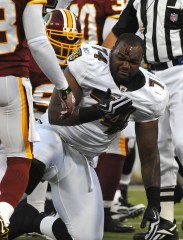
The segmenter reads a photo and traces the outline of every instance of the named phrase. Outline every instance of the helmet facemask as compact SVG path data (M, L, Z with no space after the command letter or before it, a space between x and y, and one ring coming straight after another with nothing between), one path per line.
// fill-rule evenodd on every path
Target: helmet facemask
M49 40L55 51L57 57L61 66L66 66L67 64L67 60L68 56L72 53L73 50L77 49L81 46L83 35L81 31L80 23L79 22L76 17L71 11L64 9L59 9L61 10L56 10L51 12L46 15L45 14L46 32Z

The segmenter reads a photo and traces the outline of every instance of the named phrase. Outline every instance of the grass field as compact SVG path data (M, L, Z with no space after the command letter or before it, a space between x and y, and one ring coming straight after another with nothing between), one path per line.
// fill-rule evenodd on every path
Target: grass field
M140 203L144 203L146 206L146 200L144 190L142 186L130 186L129 191L129 202L135 204ZM181 223L183 220L183 202L179 204L176 204L175 207L175 217L177 221L177 225L179 232L179 239L182 240L183 240L183 233L181 229ZM133 239L133 235L132 233L124 234L105 233L104 236L103 240L131 240ZM136 230L135 232L142 232L142 231L139 226L141 221L141 217L137 217L139 218L131 219L127 219L129 220L124 223L133 225ZM38 240L43 240L43 238L35 237L27 237L23 236L16 239L19 240L23 240L27 239Z

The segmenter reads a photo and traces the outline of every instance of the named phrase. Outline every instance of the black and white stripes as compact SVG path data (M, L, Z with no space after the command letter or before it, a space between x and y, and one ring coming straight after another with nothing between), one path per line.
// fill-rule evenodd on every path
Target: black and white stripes
M141 31L140 36L144 38L146 46L145 59L146 62L167 62L179 56L183 55L183 0L129 0L129 1L125 9L122 13L118 22L113 29L113 33L117 36L125 32L136 32L139 28Z

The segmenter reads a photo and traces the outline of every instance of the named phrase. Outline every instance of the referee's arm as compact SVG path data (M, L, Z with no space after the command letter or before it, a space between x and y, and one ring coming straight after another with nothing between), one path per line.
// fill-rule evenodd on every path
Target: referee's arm
M134 0L129 0L129 1L125 8L122 12L118 21L114 26L112 29L112 30L108 35L104 41L102 45L103 46L111 49L114 45L117 39L117 37L123 33L136 33L139 27L137 18L136 13L136 11L133 6Z

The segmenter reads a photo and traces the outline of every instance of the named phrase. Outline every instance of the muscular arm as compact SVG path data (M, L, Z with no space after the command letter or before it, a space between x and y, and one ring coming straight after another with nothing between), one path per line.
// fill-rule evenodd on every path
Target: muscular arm
M60 103L59 93L57 89L54 89L52 94L50 103L48 108L48 112L49 120L50 124L59 125L61 126L68 125L66 126L80 124L79 119L78 112L76 109L73 113L69 118L63 119L60 118L60 114L63 109L63 107ZM82 95L82 90L80 86L78 84L76 80L69 70L69 68L67 67L64 72L64 74L67 80L75 98L76 102L76 106L78 105L81 99Z
M113 32L111 31L107 36L103 43L102 42L102 46L107 48L112 49L115 44L117 40L117 38Z
M139 152L140 161L141 161L142 176L145 188L154 187L160 187L160 164L159 153L157 144L158 132L158 120L154 121L153 121L145 123L136 123L135 125L137 144Z

